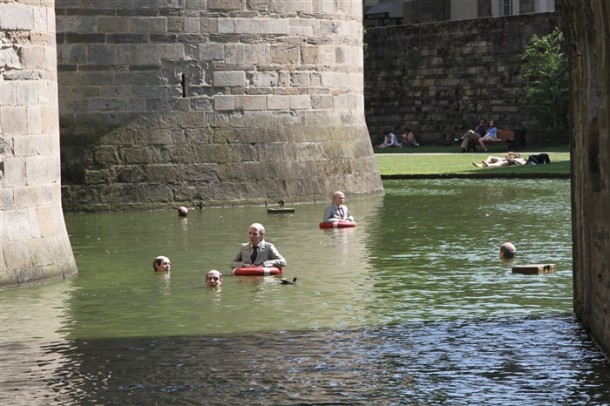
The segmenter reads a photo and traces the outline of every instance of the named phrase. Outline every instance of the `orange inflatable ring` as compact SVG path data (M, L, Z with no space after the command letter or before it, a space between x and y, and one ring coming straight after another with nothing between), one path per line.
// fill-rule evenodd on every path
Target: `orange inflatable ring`
M354 227L356 226L356 222L352 221L343 220L336 222L320 222L319 227L324 229L339 228L347 228Z
M243 267L233 268L232 274L236 276L262 276L277 275L283 272L283 268L271 267L249 267L245 266Z

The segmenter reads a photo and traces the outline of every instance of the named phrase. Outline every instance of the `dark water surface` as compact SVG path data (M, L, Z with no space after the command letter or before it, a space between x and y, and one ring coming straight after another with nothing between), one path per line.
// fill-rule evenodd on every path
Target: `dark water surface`
M174 211L65 215L79 270L77 278L53 284L0 292L1 317L0 354L0 405L253 405L334 404L423 405L427 404L552 405L610 405L610 366L572 314L572 274L569 182L562 180L419 180L385 182L386 196L347 201L359 224L355 229L321 230L317 227L326 203L293 206L296 213L287 215L267 214L264 207L191 210L188 219L178 219ZM297 286L279 286L277 278L232 277L228 267L240 243L246 241L246 227L257 220L267 227L267 236L289 261L284 277L299 277ZM513 275L511 264L556 263L557 273L545 275ZM203 277L209 269L220 269L226 277L221 291L204 288ZM169 277L152 273L152 259L159 254L170 257L173 271ZM498 248L503 241L512 241L519 250L514 262L498 260Z

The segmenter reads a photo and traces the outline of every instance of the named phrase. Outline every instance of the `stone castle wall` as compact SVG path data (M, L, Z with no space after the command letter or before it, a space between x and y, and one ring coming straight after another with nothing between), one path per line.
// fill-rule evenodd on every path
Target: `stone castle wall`
M64 207L69 210L93 210L165 207L169 205L218 205L283 200L290 201L328 199L331 192L340 188L352 195L383 192L364 117L362 66L361 1L335 1L156 0L121 2L110 0L87 1L57 0L59 87L63 195Z
M561 22L560 13L540 13L526 15L376 28L368 28L365 38L367 48L364 61L365 93L365 108L366 118L373 142L379 142L387 130L401 131L403 127L410 127L423 145L445 145L476 123L480 117L495 119L499 129L526 128L526 143L548 142L568 143L568 134L557 134L556 139L540 141L533 131L533 118L524 104L525 89L522 74L522 56L533 35L543 36L551 33Z
M3 1L0 16L0 180L1 184L0 237L0 288L22 286L67 277L77 273L77 269L65 226L61 203L58 108L54 2L50 1Z
M610 5L604 0L564 0L570 60L571 103L571 131L573 135L571 142L572 194L572 206L574 302L575 313L605 352L610 357L610 143Z

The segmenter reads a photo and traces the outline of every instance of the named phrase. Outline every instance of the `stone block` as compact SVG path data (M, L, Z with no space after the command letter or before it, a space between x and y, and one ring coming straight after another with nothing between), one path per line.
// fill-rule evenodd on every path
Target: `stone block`
M28 158L26 162L26 175L28 184L44 184L51 183L59 179L60 179L60 162L56 157L38 156L33 156L35 157Z
M99 98L94 99L90 99L87 103L88 111L95 112L105 112L122 111L126 111L127 103L126 99L116 98L105 98L103 99Z
M28 107L26 112L27 120L27 128L28 134L36 135L41 133L42 124L41 109L39 106L31 105L33 106Z
M208 9L211 11L239 11L247 9L245 0L208 0Z
M112 16L105 16L101 15L96 19L97 25L97 29L99 32L112 33L129 33L130 19L122 17Z
M289 20L285 19L268 19L267 22L267 34L284 35L288 35L290 32L290 24Z
M267 97L267 105L268 109L273 110L288 110L290 107L290 96L280 95L271 95Z
M32 156L36 154L36 141L34 136L23 135L25 136L14 137L12 146L13 152L15 156L28 157Z
M167 185L151 183L145 183L136 185L137 195L136 201L149 202L169 202L173 200L173 194L171 188Z
M296 45L288 44L283 44L279 45L272 45L270 49L271 53L271 59L272 63L283 65L298 65L300 61L300 47Z
M261 72L255 72L252 76L251 82L253 86L258 87L270 87L278 85L278 73L274 71L265 71Z
M289 27L290 35L302 36L307 37L313 37L315 33L315 27L313 27L309 21L297 20L292 20L292 21Z
M48 206L39 207L36 209L36 213L38 220L39 228L41 237L44 238L56 235L61 235L65 227L63 220L63 216L57 216L56 214L58 210L56 205L50 205Z
M205 164L187 165L181 166L180 170L177 176L181 182L188 183L196 182L198 183L219 182L219 176L217 164L209 163Z
M199 54L201 59L205 61L212 60L224 60L224 44L215 43L209 42L211 43L204 43L199 45Z
M230 111L235 109L235 96L225 96L219 95L214 98L214 109L217 111L224 111L228 110Z
M202 33L206 33L213 34L220 32L218 26L219 22L224 22L224 20L223 19L202 17L201 19L200 17L200 29Z
M28 208L22 208L20 209L11 211L11 215L7 215L1 216L2 228L1 226L2 240L3 244L8 241L12 241L27 240L33 237L38 237L37 227L32 227L30 211ZM5 254L8 252L5 248ZM28 207L26 206L18 206L21 207Z
M0 15L0 26L4 30L13 30L32 31L34 28L34 15L35 7L31 6L24 6L17 3L16 4L4 3Z
M155 165L147 165L144 167L144 171L147 183L160 183L164 184L176 182L178 177L178 166L174 165L164 164L159 164Z
M35 208L39 206L47 206L56 204L57 200L52 200L57 197L53 192L53 188L58 186L55 184L40 184L32 184L25 187L19 188L16 189L14 195L14 202L16 207L22 207ZM35 221L31 224L37 224Z
M333 100L332 96L326 95L312 95L311 98L311 107L314 109L332 109L333 107Z
M217 30L219 34L231 34L235 33L235 21L231 19L221 19L217 21Z
M235 105L236 109L241 110L265 110L267 107L266 100L267 102L267 97L263 95L246 95L242 96L235 96Z
M231 44L227 44L225 47L225 57L224 62L228 65L232 67L232 68L243 67L245 60L245 46L240 44L238 45Z
M36 78L31 78L35 80L27 80L21 83L19 87L20 91L15 93L15 106L23 106L38 105L38 89L42 84L40 80L36 80ZM3 110L3 115L5 114Z
M314 46L301 46L301 51L300 49L303 64L308 65L317 65L319 62L319 48Z
M293 72L291 76L291 86L294 87L306 87L310 85L310 79L309 72Z
M266 44L252 44L244 49L244 63L251 65L259 65L259 69L265 70L265 67L271 64L270 46ZM278 69L275 66L274 69Z
M214 73L213 80L214 86L230 87L241 86L245 86L246 84L244 71L216 71Z
M311 13L313 10L312 0L304 0L302 1L289 1L285 2L284 9L285 7L285 12L300 12Z
M187 17L188 18L184 18L184 32L189 33L198 33L201 31L201 27L199 18Z
M88 47L87 59L87 63L95 65L114 65L116 62L116 46L109 44L93 44Z
M311 99L309 95L296 95L294 96L289 96L290 100L290 108L294 110L302 110L311 109Z
M129 33L139 33L148 35L153 34L161 34L167 32L167 19L164 17L157 17L148 16L144 17L133 17L129 18Z
M117 44L117 64L124 65L135 65L158 66L161 59L168 60L180 60L184 58L184 45L180 44L148 44L145 46L138 44Z
M264 34L269 32L267 21L266 19L234 19L234 32L240 34Z
M36 70L53 70L55 67L55 58L52 60L48 60L47 57L46 47L40 46L31 46L27 47L23 47L20 54L22 66L27 69Z
M23 187L26 183L26 158L22 157L15 157L5 156L4 161L4 174L2 179L4 188L10 188Z
M55 104L51 106L43 106L40 108L41 124L41 134L57 134L59 127L59 119L58 108Z
M84 172L84 182L91 185L100 184L106 184L112 181L117 180L111 176L111 171L108 169L101 169L97 170L97 169L93 170L85 169Z

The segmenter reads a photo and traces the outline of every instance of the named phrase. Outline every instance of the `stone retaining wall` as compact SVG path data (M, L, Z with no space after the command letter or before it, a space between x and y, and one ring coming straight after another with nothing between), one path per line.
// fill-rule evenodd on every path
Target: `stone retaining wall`
M0 239L0 288L22 286L63 278L76 274L77 270L64 222L60 192L59 130L58 115L54 1L8 2L1 3L0 24L0 177L1 184Z
M364 60L365 94L365 115L373 142L381 141L385 131L392 129L400 132L404 126L411 128L423 145L444 145L474 126L480 117L495 119L500 129L526 128L526 143L536 143L537 137L533 131L532 118L523 102L525 93L521 58L534 33L541 37L552 32L561 22L559 12L516 16L374 28L367 29L365 40L367 47ZM557 143L568 143L568 134L557 134Z
M364 117L362 70L362 26L360 1L277 1L213 0L205 1L153 0L132 2L57 0L61 143L64 206L69 210L143 209L182 205L217 205L258 203L280 199L291 201L328 200L333 190L342 189L351 195L382 193L383 189L374 158Z

